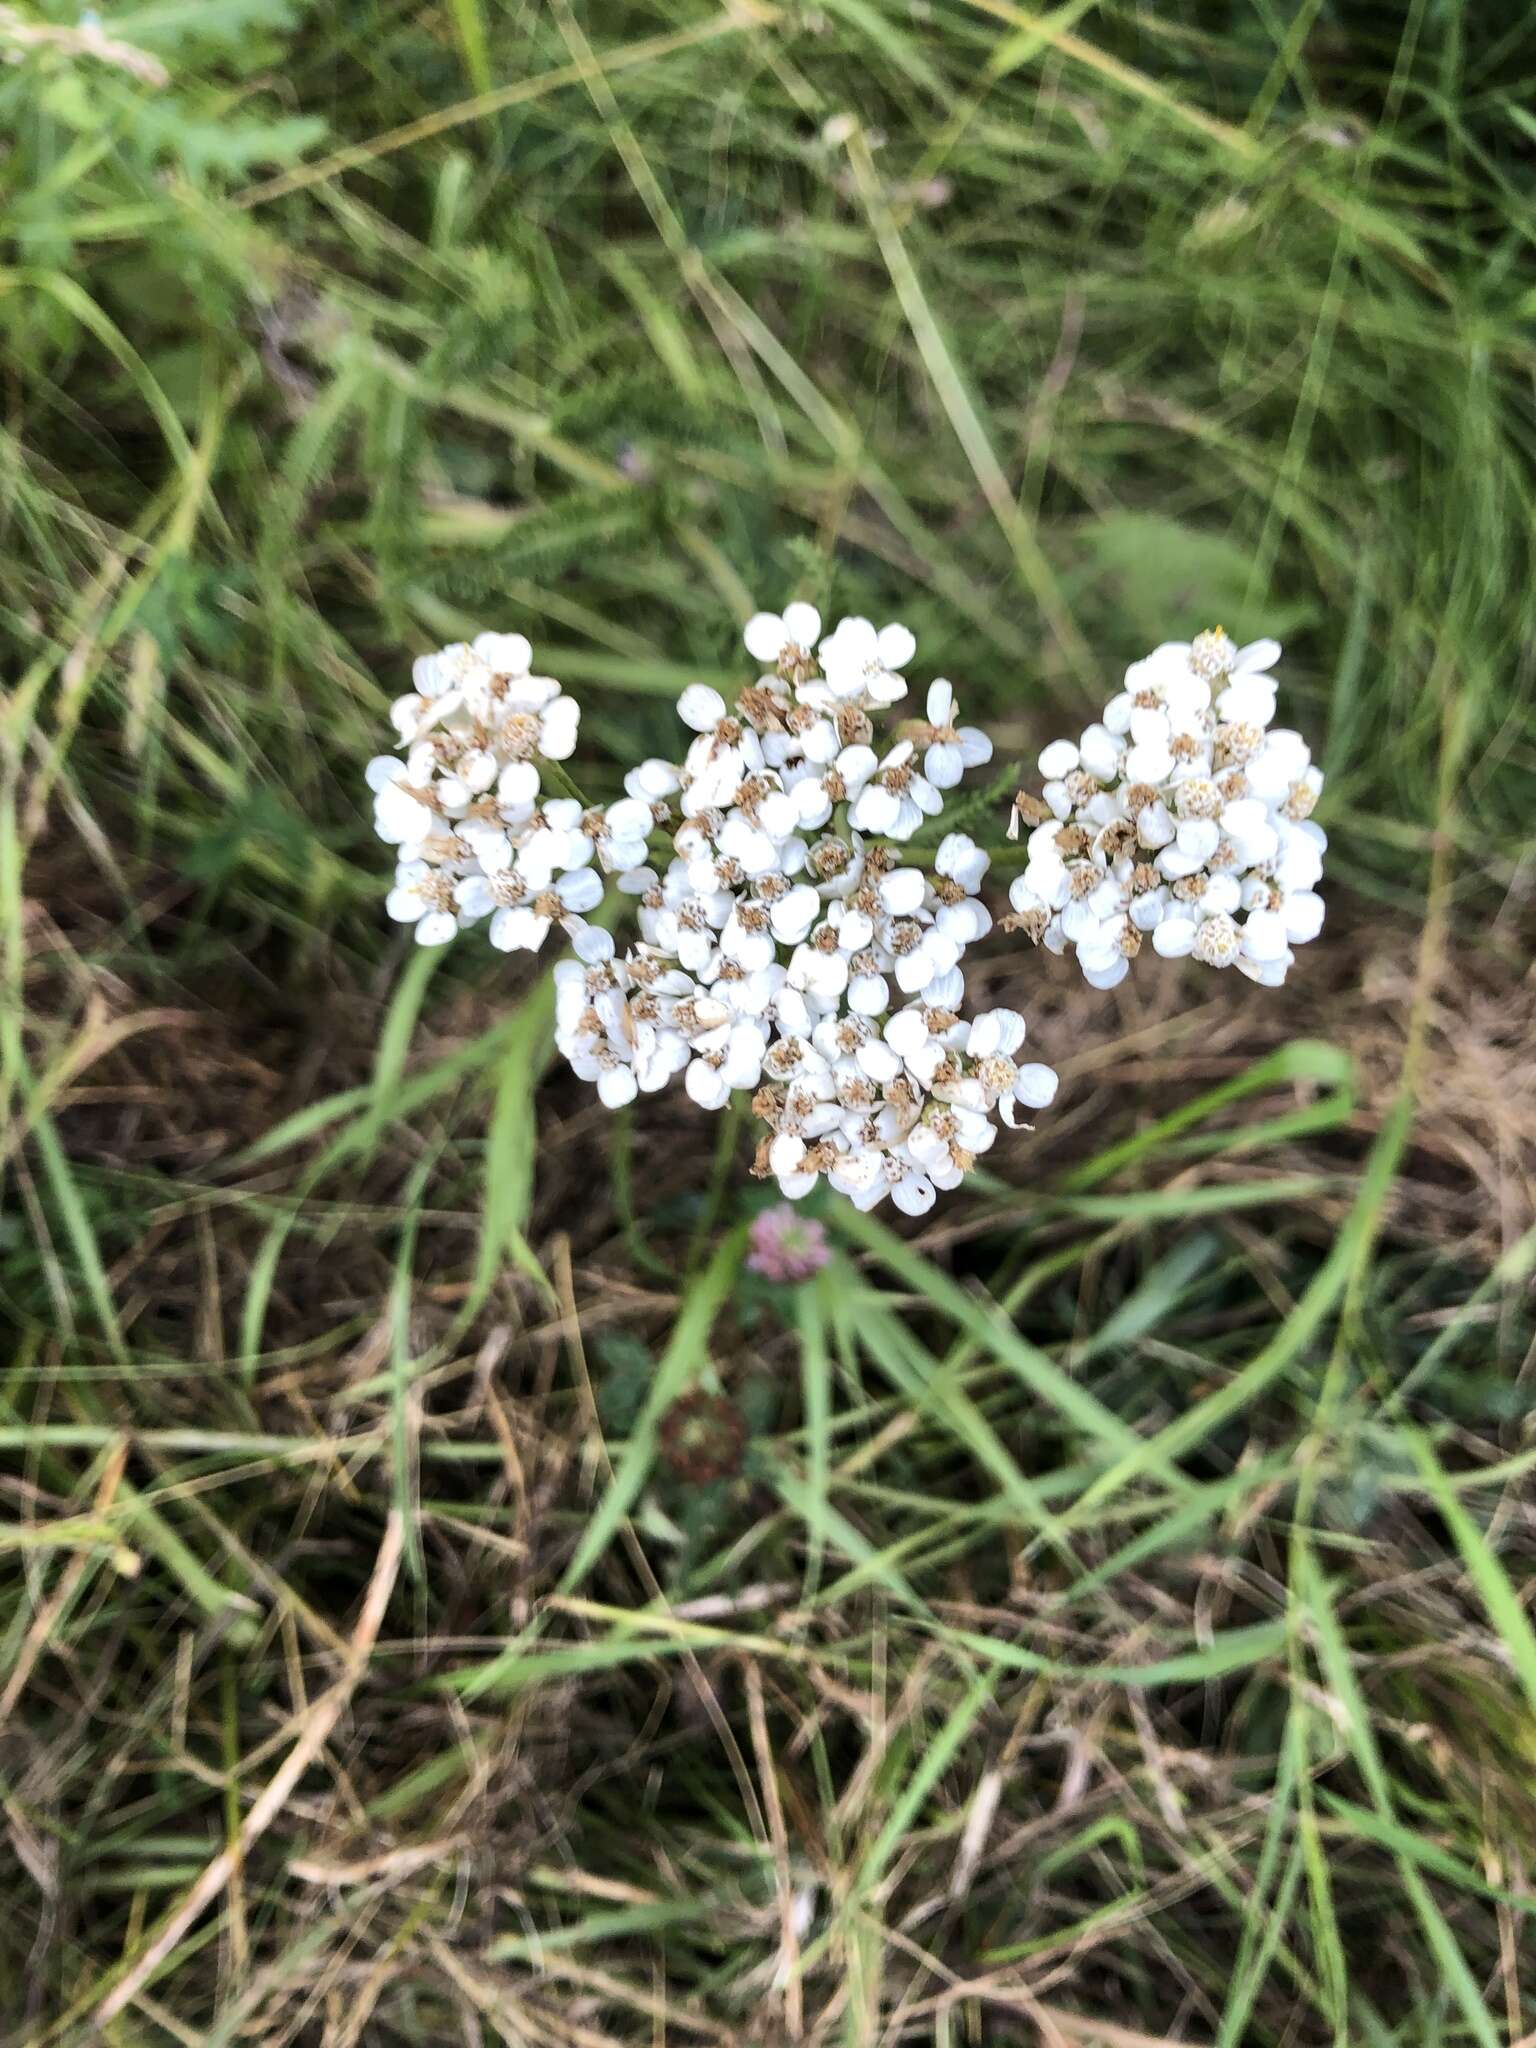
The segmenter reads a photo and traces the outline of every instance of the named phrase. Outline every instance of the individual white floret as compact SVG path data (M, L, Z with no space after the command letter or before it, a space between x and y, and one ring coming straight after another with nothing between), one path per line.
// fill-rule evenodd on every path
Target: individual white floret
M386 912L393 920L412 925L416 943L426 946L437 946L449 942L459 930L453 878L428 862L419 859L404 862L397 868L395 884L386 898Z
M794 602L786 606L782 615L763 612L753 615L744 630L743 639L749 653L767 668L785 667L791 669L803 664L812 656L821 633L821 617L814 607L804 602Z
M913 764L914 746L910 740L902 740L888 752L849 810L850 822L861 831L902 841L913 837L927 818L939 816L944 804L940 793Z
M958 713L952 684L942 679L931 684L926 699L927 724L923 774L934 788L941 790L957 787L967 769L983 765L992 758L993 748L990 738L978 728L956 724Z
M906 692L906 683L901 673L916 653L916 639L904 625L894 622L877 630L868 619L854 617L841 620L832 634L820 641L819 660L823 676L834 698L866 698L873 704L885 705L898 701Z

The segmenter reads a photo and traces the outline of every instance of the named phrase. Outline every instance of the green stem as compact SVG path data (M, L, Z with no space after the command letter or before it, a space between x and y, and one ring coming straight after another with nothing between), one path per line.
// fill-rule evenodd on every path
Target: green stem
M615 1115L611 1152L611 1174L615 1205L620 1219L627 1248L637 1264L670 1286L676 1277L674 1270L663 1262L644 1242L634 1210L632 1168L633 1146L633 1114L631 1106L626 1106Z
M586 798L563 767L559 763L545 759L541 754L539 761L541 774L547 785L554 788L564 795L577 801L585 811L589 807Z
M697 1266L717 1223L727 1183L730 1177L742 1129L749 1112L749 1099L741 1090L732 1093L720 1117L720 1127L709 1184L690 1242L686 1270L691 1274Z

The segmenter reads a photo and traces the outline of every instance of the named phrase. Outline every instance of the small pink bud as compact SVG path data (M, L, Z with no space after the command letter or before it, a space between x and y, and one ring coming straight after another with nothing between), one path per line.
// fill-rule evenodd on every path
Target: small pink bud
M787 1202L764 1211L755 1218L749 1230L750 1251L746 1262L749 1270L777 1283L793 1283L808 1279L828 1264L831 1254L822 1223L799 1216Z

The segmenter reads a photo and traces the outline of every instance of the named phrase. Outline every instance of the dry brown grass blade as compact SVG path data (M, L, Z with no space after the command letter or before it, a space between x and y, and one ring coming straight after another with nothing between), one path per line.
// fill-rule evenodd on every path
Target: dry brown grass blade
M235 1844L214 1857L122 1979L98 2006L94 2022L101 2028L127 2008L198 1917L227 1886L253 1846L280 1813L332 1733L368 1663L398 1574L404 1539L404 1523L398 1511L390 1512L358 1620L349 1642L346 1668L335 1684L313 1704L293 1749L250 1809Z
M345 1886L371 1882L381 1878L397 1880L444 1861L460 1853L466 1846L466 1837L459 1835L444 1837L387 1851L374 1856L350 1861L298 1858L288 1864L289 1874L306 1882L334 1886Z
M755 1660L748 1659L743 1666L751 1734L774 1859L780 1914L785 2025L792 2041L803 2039L804 2021L798 1937L795 1926L793 1887L789 1864L789 1842L767 1721L761 1668Z
M0 1727L7 1722L26 1686L38 1659L47 1646L60 1619L67 1610L94 1550L93 1545L84 1545L74 1553L51 1597L42 1605L29 1628L0 1699ZM125 1439L109 1450L93 1502L93 1514L104 1519L114 1501L125 1469L129 1446ZM118 1569L137 1570L137 1562L125 1547Z
M1038 2023L1047 2022L1071 2041L1082 2044L1082 2048L1192 2048L1189 2042L1175 2042L1172 2037L1150 2034L1110 2022L1088 2018L1056 2007L1036 2006L1033 2013Z

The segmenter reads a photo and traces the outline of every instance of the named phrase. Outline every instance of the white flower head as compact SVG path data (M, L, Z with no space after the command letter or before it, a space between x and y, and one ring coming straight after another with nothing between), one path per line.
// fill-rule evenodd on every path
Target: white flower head
M596 855L637 898L641 943L604 968L627 994L623 1018L682 1038L687 1056L656 1055L646 1073L684 1071L687 1094L708 1111L745 1092L766 1129L757 1164L794 1200L824 1182L864 1208L886 1199L919 1215L992 1143L1003 1091L976 1078L965 1052L963 955L992 922L978 895L990 858L966 833L948 833L930 858L905 859L898 847L943 814L946 793L992 753L984 733L959 724L952 685L941 680L926 692L926 717L893 742L876 729L903 694L916 643L904 627L846 618L825 638L809 605L751 619L745 644L765 672L730 704L712 684L690 684L677 707L693 737L676 779L654 765L625 779L626 797L602 814ZM560 1027L582 1070L617 1100L646 1086L596 1001ZM578 822L544 804L545 827L564 852ZM1047 1100L1037 1067L1007 1103ZM672 835L671 861L651 862L652 822ZM658 820L657 809L678 794L682 819Z
M1275 727L1277 642L1265 639L1239 647L1218 627L1187 642L1166 642L1126 671L1125 685L1077 742L1054 741L1040 754L1041 798L1019 798L1013 818L1032 822L1026 866L1010 887L1011 925L1054 951L1074 950L1084 976L1094 987L1111 988L1124 978L1149 934L1154 952L1166 958L1191 957L1218 970L1232 965L1262 985L1279 985L1293 961L1293 947L1317 935L1323 907L1314 890L1326 840L1309 816L1324 783L1300 734Z
M653 815L650 803L617 804L615 830L586 829L578 801L543 798L544 764L563 761L575 750L581 711L556 680L532 673L532 646L522 634L483 633L471 644L455 643L414 663L414 691L396 701L390 713L401 754L378 756L366 766L378 837L400 850L401 864L387 906L392 917L413 924L418 943L439 945L488 916L491 943L504 950L539 946L556 921L571 931L581 912L597 907L602 883L590 867L596 834L610 868L642 862Z

